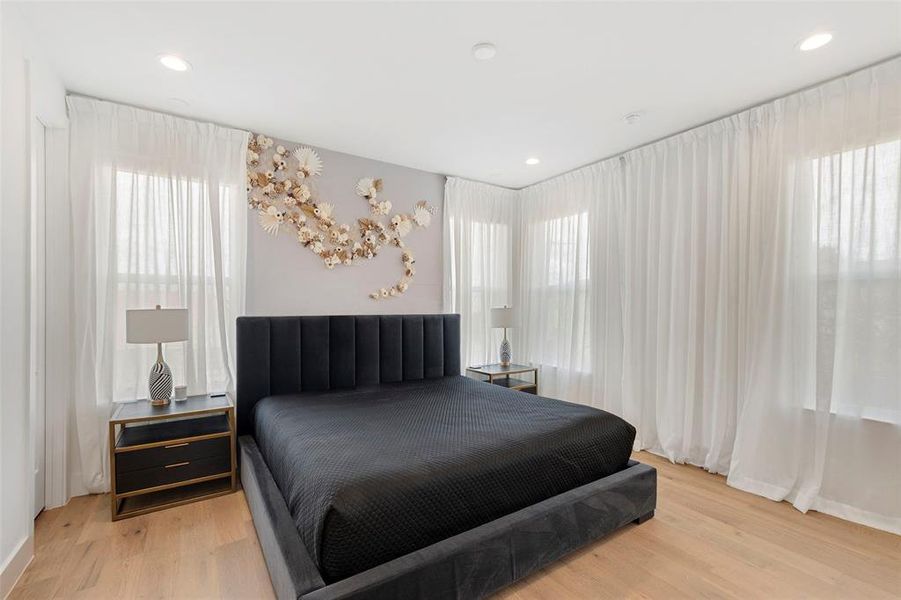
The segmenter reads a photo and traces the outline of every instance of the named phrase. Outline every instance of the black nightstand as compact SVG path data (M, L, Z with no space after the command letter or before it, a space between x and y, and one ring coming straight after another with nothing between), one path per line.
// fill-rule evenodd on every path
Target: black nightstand
M111 513L113 521L229 493L235 490L237 485L236 468L235 410L230 400L224 396L194 396L180 402L173 401L167 406L155 407L144 401L119 405L109 420L111 491Z
M479 380L517 390L538 395L538 367L513 364L505 367L498 364L487 365L468 367L466 371L468 376L472 373ZM531 374L531 381L517 377L511 377L517 375L528 375Z

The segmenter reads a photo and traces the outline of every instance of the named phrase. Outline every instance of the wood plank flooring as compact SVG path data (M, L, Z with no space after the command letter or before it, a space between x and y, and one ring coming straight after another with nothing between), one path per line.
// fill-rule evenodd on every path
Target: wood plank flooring
M812 512L804 516L787 504L772 502L728 487L723 478L691 466L675 465L645 452L634 457L658 468L658 509L655 518L639 526L631 525L499 593L499 600L635 598L849 598L901 598L901 537ZM43 512L36 521L35 558L8 598L12 599L87 598L93 599L168 598L225 598L270 599L273 593L243 493L238 493L113 523L109 519L107 496L86 496L72 499L66 507Z

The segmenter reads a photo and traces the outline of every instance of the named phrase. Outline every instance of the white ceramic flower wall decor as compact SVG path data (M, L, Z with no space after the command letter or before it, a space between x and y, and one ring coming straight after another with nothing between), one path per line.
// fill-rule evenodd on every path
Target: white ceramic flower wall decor
M334 216L335 206L317 198L314 181L323 173L323 163L317 152L310 147L299 147L290 152L282 145L275 146L271 138L260 134L251 135L246 154L248 203L251 209L257 211L260 225L268 233L276 237L283 227L293 228L298 243L320 257L327 268L332 269L339 265L349 266L373 258L385 246L393 246L401 250L403 274L393 285L373 291L369 296L375 300L396 297L406 292L415 274L415 261L413 253L403 240L415 229L428 227L435 210L424 201L417 202L411 214L397 213L391 216L392 202L379 198L383 188L382 179L366 177L359 180L355 187L356 194L368 202L371 218L358 218L355 231L349 224L338 224Z

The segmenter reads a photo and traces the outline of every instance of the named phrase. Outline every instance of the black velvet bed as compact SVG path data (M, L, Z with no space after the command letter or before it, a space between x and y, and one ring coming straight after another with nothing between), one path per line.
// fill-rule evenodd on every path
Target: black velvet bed
M593 539L632 521L640 522L653 514L656 498L656 474L652 468L628 460L636 431L627 422L606 412L510 390L460 376L458 315L398 315L394 316L248 317L238 318L238 428L241 450L241 477L274 586L279 598L481 598Z

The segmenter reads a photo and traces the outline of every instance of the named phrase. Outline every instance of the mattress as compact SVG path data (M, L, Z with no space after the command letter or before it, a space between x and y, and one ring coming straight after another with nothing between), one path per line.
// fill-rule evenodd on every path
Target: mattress
M308 551L326 582L334 582L620 470L627 466L635 434L633 427L615 415L588 407L544 398L457 376L382 385L364 389L272 396L260 400L255 409L255 438Z

